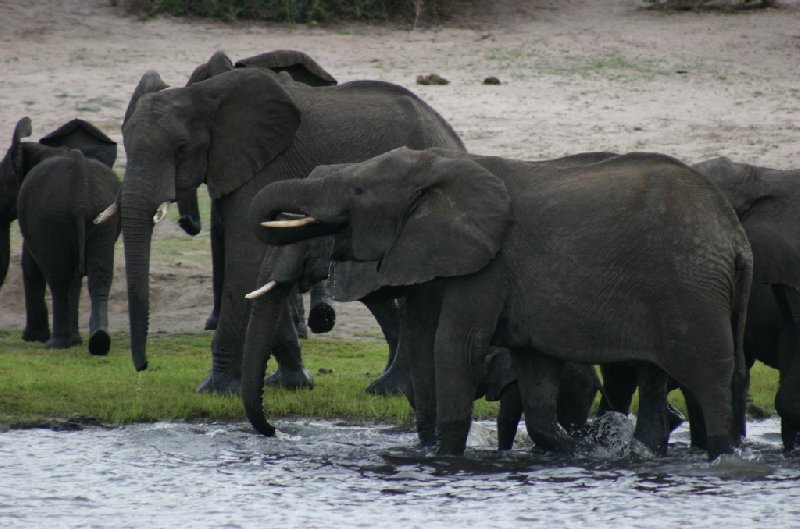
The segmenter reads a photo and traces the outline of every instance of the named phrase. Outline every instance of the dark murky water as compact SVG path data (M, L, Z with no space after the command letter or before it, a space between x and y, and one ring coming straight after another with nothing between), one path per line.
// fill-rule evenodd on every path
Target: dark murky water
M598 449L579 457L551 456L524 447L508 453L494 452L492 425L479 422L473 429L465 458L436 458L414 449L415 435L382 426L345 425L319 421L279 421L280 436L270 439L252 435L249 425L160 423L113 429L90 428L79 431L18 430L0 434L0 524L4 527L400 527L510 527L518 525L579 528L694 527L800 527L800 456L786 458L781 454L777 420L749 423L749 439L741 455L713 464L706 463L704 454L688 449L686 429L674 433L667 458L648 458L625 449Z

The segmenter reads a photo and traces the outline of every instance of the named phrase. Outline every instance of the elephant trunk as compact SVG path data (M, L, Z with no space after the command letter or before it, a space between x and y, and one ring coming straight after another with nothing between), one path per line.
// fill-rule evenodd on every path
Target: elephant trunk
M152 204L152 199L123 190L122 197L122 213L121 217L125 256L132 358L137 372L147 369L146 343L149 325L149 291L150 249L153 230L153 215L157 205Z
M276 335L278 326L283 313L284 304L291 289L291 285L286 283L279 283L269 292L255 299L251 307L249 322L247 329L243 354L241 394L245 410L248 418L255 429L264 435L271 436L275 435L275 429L267 420L263 405L263 389L267 363L270 353L276 341Z

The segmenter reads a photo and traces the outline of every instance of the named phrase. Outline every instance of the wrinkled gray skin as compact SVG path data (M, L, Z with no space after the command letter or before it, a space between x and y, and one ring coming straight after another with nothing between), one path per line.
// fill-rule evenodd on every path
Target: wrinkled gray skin
M800 309L800 209L796 208L800 200L800 170L778 170L731 162L728 158L722 157L696 164L692 167L705 176L721 190L734 208L751 244L754 260L754 275L745 329L744 350L748 369L757 359L780 371L780 382L774 403L782 421L782 436L785 450L789 451L797 447L800 430ZM626 412L636 384L631 374L622 366L608 366L603 368L606 390L615 410ZM687 404L690 408L692 444L702 448L705 444L705 433L699 411L691 396L687 394Z
M366 81L328 87L306 87L260 68L241 68L184 87L150 92L137 87L123 131L128 163L122 189L122 228L125 246L132 353L136 370L147 369L146 344L149 315L149 257L154 215L158 206L206 182L211 198L217 201L224 232L224 280L220 318L212 344L213 361L210 376L197 387L199 391L240 392L242 346L249 314L249 303L243 296L255 288L259 268L266 247L257 240L247 224L247 211L253 196L267 184L284 179L303 179L316 165L363 160L400 145L463 147L459 138L438 114L407 90L387 83ZM292 336L291 321L286 321L280 336ZM302 364L287 366L294 372L303 373ZM151 72L139 83L150 86Z
M331 270L335 293L369 293L360 298L374 316L384 332L389 346L389 362L383 376L375 382L394 388L406 396L414 408L414 399L408 363L404 355L396 356L403 307L402 288L382 288L373 263L345 262L335 263L332 268L330 262L334 241L332 236L310 239L289 245L270 248L266 253L260 269L258 284L266 284L273 280L279 285L278 294L271 292L263 296L281 296L290 291L284 285L297 285L303 293L323 279L327 279ZM511 450L523 409L509 349L494 346L484 358L475 397L500 402L497 424L499 449ZM558 399L558 422L569 431L576 431L584 426L600 384L593 366L567 363L563 374ZM244 373L254 373L254 377L246 377L242 392L246 412L256 430L270 432L270 427L264 413L261 381L268 351L260 345L275 342L266 330L278 327L275 321L249 328L245 346L243 366ZM247 380L252 380L255 386L248 385ZM275 311L275 316L287 317Z
M377 273L385 285L406 287L406 315L418 321L409 340L401 332L400 347L410 349L418 432L424 444L435 440L441 453L462 453L465 447L477 377L474 367L492 344L511 349L529 433L538 446L570 451L576 443L556 422L557 393L563 362L598 363L638 360L641 401L634 437L659 454L665 452L668 436L666 417L667 373L693 392L702 407L707 428L709 457L731 452L738 441L738 421L744 416L745 368L741 341L752 270L752 255L739 221L719 191L691 169L670 157L654 154L631 154L580 167L556 161L532 163L437 150L417 151L400 148L362 163L317 168L309 180L277 182L262 190L251 204L250 224L272 243L287 244L317 236L336 234L333 256L338 261L371 261L380 264ZM315 220L301 227L258 227L289 213Z
M331 86L337 84L336 80L307 54L294 50L275 50L237 61L234 65L224 52L217 52L206 62L197 67L190 76L186 86L205 80L234 68L253 67L265 68L277 72L286 72L293 80L309 86ZM211 204L210 227L214 302L212 312L207 319L205 325L205 330L215 330L218 322L222 290L224 265L222 260L224 253L223 231L215 202ZM327 285L323 283L311 288L311 299L310 320L315 332L327 332L335 319L335 312L327 294ZM179 225L190 235L197 235L201 229L201 222L196 192L192 190L178 196L176 200L180 214ZM289 300L294 304L291 308L299 336L304 339L307 335L302 298L297 294Z
M116 201L120 183L111 168L116 157L116 143L92 125L82 120L73 120L40 139L39 143L20 141L32 133L30 120L26 116L17 123L10 148L0 165L0 216L5 224L2 230L0 285L6 274L9 257L8 239L10 222L17 217L23 238L22 263L26 308L26 326L22 336L25 341L42 341L52 348L65 348L82 343L78 322L78 307L83 275L87 276L91 305L89 351L96 355L106 355L110 346L107 315L107 300L113 277L114 244L119 233L119 216L115 214L98 225L93 220ZM53 304L51 333L45 299L46 286L50 289Z

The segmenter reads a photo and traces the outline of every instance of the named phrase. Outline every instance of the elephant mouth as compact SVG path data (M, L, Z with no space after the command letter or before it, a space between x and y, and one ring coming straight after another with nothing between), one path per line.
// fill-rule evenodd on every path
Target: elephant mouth
M344 223L324 221L302 212L292 211L282 211L270 216L268 220L261 222L260 226L265 229L266 237L265 241L271 244L280 246L335 233L344 228Z

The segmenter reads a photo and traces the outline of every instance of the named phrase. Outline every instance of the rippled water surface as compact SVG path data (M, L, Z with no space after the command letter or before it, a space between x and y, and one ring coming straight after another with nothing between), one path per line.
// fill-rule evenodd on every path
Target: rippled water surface
M16 430L0 434L0 524L4 527L420 527L510 527L518 525L579 528L610 527L800 527L800 456L786 457L781 454L777 420L749 423L749 439L741 455L708 465L703 454L688 448L685 428L674 433L667 458L649 458L624 450L598 449L580 457L552 456L524 447L508 453L494 452L491 424L477 423L465 458L436 458L414 448L415 434L383 426L348 425L317 421L278 422L281 433L277 438L256 437L246 424L159 423L114 429L89 428L78 431Z

